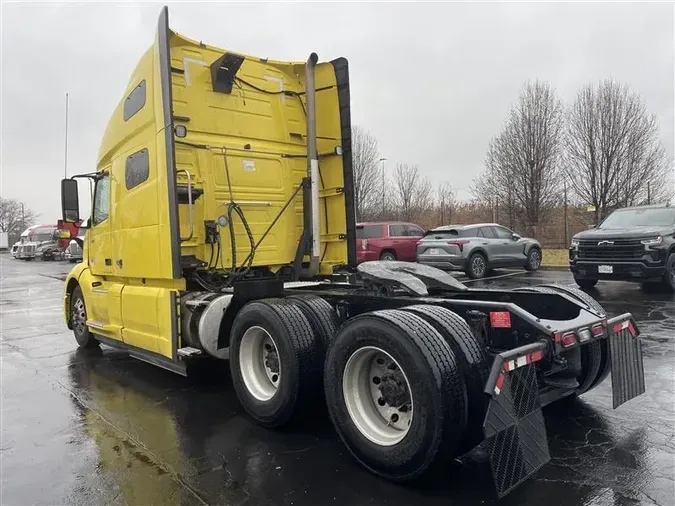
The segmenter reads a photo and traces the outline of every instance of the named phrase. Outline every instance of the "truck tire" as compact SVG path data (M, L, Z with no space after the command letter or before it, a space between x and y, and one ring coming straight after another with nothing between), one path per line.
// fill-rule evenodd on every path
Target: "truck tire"
M666 261L666 271L663 278L663 284L666 288L672 292L675 292L675 252L669 255Z
M382 261L395 261L398 259L397 258L396 254L392 251L385 251L381 254L380 259Z
M454 455L464 432L466 390L456 357L443 337L428 323L416 314L399 310L384 310L360 315L348 321L338 333L326 357L324 373L324 386L330 418L339 436L356 460L374 474L392 481L407 481L420 476L442 457Z
M487 407L488 398L483 391L488 378L490 368L485 348L476 340L471 329L466 321L457 314L444 307L428 305L417 305L402 308L406 311L413 312L429 323L437 330L450 346L457 360L466 388L467 397L466 408L467 416L465 433L458 448L458 454L464 454L480 443L484 439L482 427Z
M86 307L83 295L80 287L76 286L71 295L70 306L70 322L74 335L79 347L88 349L100 347L100 343L95 338L86 325L87 317Z
M598 279L580 278L579 278L575 276L574 279L576 283L580 288L585 289L592 289L598 283Z
M318 296L309 294L303 294L299 295L293 295L284 299L297 306L303 313L311 325L315 335L319 338L323 351L324 356L330 344L336 335L339 324L338 316L334 308L324 299Z
M488 261L486 256L483 253L477 252L471 254L467 260L465 271L466 275L471 279L479 279L484 277L490 269L488 265Z
M607 376L611 370L611 365L609 359L609 344L606 338L580 347L581 371L581 377L578 378L579 386L575 391L575 395L581 395L591 390L601 383ZM606 317L607 313L603 306L594 298L580 289L573 287L558 285L532 286L531 288L537 291L555 292L564 293L578 299L592 309L599 313L602 317Z
M321 389L322 352L321 347L309 321L295 303L277 299L269 299L247 303L234 318L231 332L230 349L230 366L233 385L238 398L247 413L262 425L268 427L278 427L289 422L314 402Z

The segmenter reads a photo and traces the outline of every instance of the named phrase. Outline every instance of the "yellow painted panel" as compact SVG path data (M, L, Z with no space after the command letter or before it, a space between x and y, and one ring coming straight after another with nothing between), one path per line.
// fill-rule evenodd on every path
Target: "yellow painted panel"
M158 353L168 358L173 358L173 353L171 323L172 316L171 307L171 290L163 289L159 292L157 299L157 311L159 328L158 341L157 339ZM180 325L176 325L176 331L180 332ZM176 347L181 347L180 341Z
M245 55L230 94L213 92L209 66L227 51L171 34L171 66L178 71L172 73L174 113L190 119L185 124L188 134L184 139L176 139L177 166L199 176L204 194L193 210L195 223L201 225L206 220L215 220L225 213L231 199L241 205L255 241L260 239L306 174L306 131L304 85L304 63L268 61ZM318 148L321 155L321 188L342 188L344 184L342 157L334 152L342 144L340 116L334 67L329 63L321 63L316 68L316 88L328 88L317 92L317 124ZM277 268L293 261L303 226L302 197L300 192L257 249L253 265ZM322 241L327 244L321 272L331 273L333 265L347 263L345 197L341 191L322 197L319 207ZM240 219L236 216L234 223L238 266L248 254L251 244ZM230 227L222 227L221 232L221 256L217 263L228 269L231 264ZM211 246L192 247L204 240L199 230L199 238L182 247L182 254L196 254L201 261L209 262ZM187 234L187 205L180 207L181 234Z
M158 317L158 307L157 302L162 289L144 286L125 286L122 292L122 317L124 325L122 332L124 343L154 352L158 351L157 343L159 334Z

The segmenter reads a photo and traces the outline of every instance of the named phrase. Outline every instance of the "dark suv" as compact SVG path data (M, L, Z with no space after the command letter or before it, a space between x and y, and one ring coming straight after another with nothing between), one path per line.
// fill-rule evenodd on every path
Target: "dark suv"
M662 282L675 292L675 208L667 205L634 207L616 210L607 217L595 228L577 234L573 237L569 252L570 268L578 285L583 288L589 288L595 286L599 279L645 282Z

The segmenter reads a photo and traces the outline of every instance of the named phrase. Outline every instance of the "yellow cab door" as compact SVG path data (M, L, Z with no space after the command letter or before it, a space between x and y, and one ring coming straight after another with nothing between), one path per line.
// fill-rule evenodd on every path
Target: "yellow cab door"
M170 327L168 290L160 286L160 254L156 239L160 234L160 219L156 205L150 207L147 202L158 202L157 152L154 145L155 135L151 128L152 114L141 109L130 121L138 121L142 126L145 114L148 118L145 128L141 127L134 139L134 143L113 162L113 209L115 228L115 239L113 247L113 267L116 279L122 280L120 302L120 310L122 325L122 338L125 344L151 352L160 353L158 340L163 330L159 324L160 315Z
M111 301L110 289L112 284L109 279L113 273L112 252L112 221L110 215L110 195L111 183L110 172L107 168L96 182L91 220L91 226L87 233L87 244L89 268L92 275L90 279L91 286L83 287L83 291L89 294L88 307L87 306L88 325L93 332L111 338L119 339L119 333L111 323Z

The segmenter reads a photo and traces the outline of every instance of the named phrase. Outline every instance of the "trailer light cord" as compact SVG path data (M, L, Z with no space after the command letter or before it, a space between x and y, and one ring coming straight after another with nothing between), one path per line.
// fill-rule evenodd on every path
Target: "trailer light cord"
M239 204L234 201L229 166L227 160L226 149L222 147L222 152L230 199L227 209L228 223L231 242L231 270L229 275L225 282L225 286L230 285L234 279L244 276L248 273L252 265L255 254L255 243L252 232L245 215ZM233 212L235 212L240 218L247 234L250 245L250 251L249 255L239 268L237 267L236 250L236 236L233 223ZM219 237L218 248L220 253L220 246L222 239ZM219 254L221 261L222 268L222 258Z

